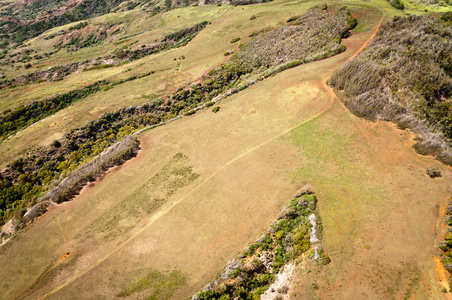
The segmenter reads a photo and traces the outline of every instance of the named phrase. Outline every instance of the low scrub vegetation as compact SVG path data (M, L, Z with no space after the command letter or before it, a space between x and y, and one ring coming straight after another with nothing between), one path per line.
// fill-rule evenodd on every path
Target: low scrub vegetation
M167 35L160 41L151 45L143 45L139 48L134 50L129 49L132 43L115 50L114 53L93 60L69 63L65 65L55 66L43 71L37 71L11 79L5 79L0 81L0 89L9 88L47 81L56 80L60 80L66 76L77 71L98 69L112 67L139 59L158 52L170 49L184 46L198 34L198 33L209 24L205 21L195 25Z
M279 215L277 219L262 237L253 244L249 246L243 254L237 259L229 263L224 273L200 292L195 295L192 299L198 300L205 299L260 299L261 295L266 291L275 280L277 275L283 268L286 264L296 262L299 257L308 251L311 247L310 239L311 225L309 221L309 216L315 211L317 199L314 194L299 194L296 198L292 199ZM329 258L322 251L323 259L329 262ZM287 293L286 289L281 292ZM315 229L319 232L319 227ZM318 262L322 263L319 259Z
M4 34L0 37L0 41L11 43L21 44L26 40L37 36L49 29L74 22L84 20L108 13L120 4L126 0L101 0L99 1L80 1L75 5L60 1L51 1L50 7L54 9L44 10L47 5L47 1L34 1L32 6L22 5L14 3L2 8L0 12L0 17L5 16L4 20L0 19L0 26L1 30ZM60 6L59 13L56 13L54 8ZM40 15L36 15L39 11Z
M225 82L227 86L235 82L242 76L255 76L262 73L270 68L286 64L291 63L290 67L307 62L325 58L340 53L346 49L341 43L341 39L349 36L349 30L356 26L356 20L352 18L350 12L345 8L340 8L331 15L326 9L326 5L313 7L300 17L296 18L287 26L282 26L281 28L256 35L251 41L242 46L241 50L231 57L229 62L210 72L210 79L221 82Z
M80 191L80 190L88 181L93 181L108 169L114 166L120 165L137 154L139 147L139 142L135 136L129 136L108 148L101 153L94 159L83 165L74 171L54 188L49 191L40 201L44 201L49 200L58 203L69 200Z
M60 36L55 39L55 43L57 43L53 46L57 49L66 48L72 51L76 51L80 49L102 43L104 41L114 35L119 33L123 30L125 26L123 23L111 25L90 25L86 22L82 22L77 25L69 28L69 32L62 31ZM52 35L45 38L47 39L52 39Z
M102 90L106 90L114 86L130 81L150 75L152 73L145 73L145 74L130 77L125 80L110 82L103 80L94 83L79 89L73 90L63 94L54 96L44 100L34 102L29 105L21 106L19 108L12 110L6 110L0 118L0 140L21 129L32 124L65 108L76 102Z
M388 1L391 5L392 6L397 9L400 10L404 10L405 7L404 6L403 2L402 2L399 0L388 0Z
M94 180L100 176L109 168L120 165L137 154L139 147L139 142L135 136L130 136L126 138L106 149L95 158L77 168L72 171L66 171L70 174L66 178L57 184L36 201L39 202L27 211L23 206L14 212L15 219L12 225L14 229L7 232L2 232L1 238L7 238L15 232L27 224L27 223L45 212L50 201L57 203L70 200L75 195L89 182ZM3 217L6 212L2 210L5 207L0 207L0 211ZM12 192L7 186L8 192ZM36 189L33 191L37 192L40 191ZM35 177L39 178L39 173ZM4 205L4 200L0 204Z
M339 69L332 76L328 84L338 89L344 90L347 96L346 105L358 116L397 122L402 128L410 127L421 137L415 147L419 153L436 155L439 159L448 164L452 164L452 150L451 146L452 126L452 25L433 17L410 16L406 18L397 17L382 27L372 42L359 56Z

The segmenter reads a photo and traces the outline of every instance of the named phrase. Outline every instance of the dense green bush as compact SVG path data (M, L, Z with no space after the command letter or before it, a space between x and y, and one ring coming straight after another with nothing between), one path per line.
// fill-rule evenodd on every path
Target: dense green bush
M397 9L400 10L404 10L404 6L403 2L402 2L399 0L388 0L388 1L391 5L392 6Z

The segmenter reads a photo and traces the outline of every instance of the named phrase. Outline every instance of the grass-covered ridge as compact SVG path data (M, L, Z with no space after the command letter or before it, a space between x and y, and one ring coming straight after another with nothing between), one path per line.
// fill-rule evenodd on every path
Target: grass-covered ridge
M14 161L0 175L0 224L6 222L19 208L23 208L32 203L45 191L53 180L60 180L111 145L134 132L147 127L162 124L178 116L193 114L201 106L213 104L212 100L224 92L235 93L257 80L303 63L324 58L343 51L344 47L339 45L341 38L349 35L348 30L356 26L356 20L351 17L349 11L343 7L333 14L326 10L326 6L316 7L310 9L291 25L282 27L291 32L293 26L296 34L278 35L264 33L264 37L257 36L237 52L237 56L209 73L203 82L186 89L181 88L168 97L106 114L84 126L73 130L57 143L28 156ZM261 65L247 62L244 58L253 56L254 43L260 43L267 39L269 55L274 60L271 64ZM334 33L324 38L310 32L329 32L331 24L338 24ZM188 33L185 31L166 37L171 40L184 41ZM278 52L272 50L272 45L278 49L287 49L287 54L282 62L276 59ZM303 48L305 44L314 46L305 47L307 52L297 53L290 50L295 47Z
M163 51L184 46L189 42L203 29L207 26L207 21L202 22L167 35L161 40L149 45L142 45L137 49L130 49L133 43L126 44L116 49L113 53L91 60L80 61L58 66L54 66L46 70L36 71L10 79L0 80L0 90L6 88L13 88L17 86L21 86L33 83L38 83L48 81L61 80L68 75L81 71L86 71L114 67L126 63Z
M112 81L102 80L81 88L74 90L39 101L35 101L29 105L21 106L14 110L6 110L3 115L0 116L0 141L12 133L32 124L61 110L72 104L81 100L95 93L107 90L122 83L145 77L151 74L151 72L136 76L132 76L124 80Z
M296 195L283 209L269 229L237 259L229 263L224 273L202 291L196 294L193 298L197 300L206 299L259 299L275 280L277 274L281 272L285 265L298 262L303 254L307 252L311 247L310 237L312 232L321 233L321 223L316 225L317 228L313 229L309 219L316 209L317 197L308 190ZM318 264L327 264L331 261L321 248L310 251L309 257L314 258ZM287 293L288 287L280 293Z
M450 22L443 21L433 17L410 16L406 18L396 17L382 28L369 46L356 58L336 71L330 79L329 84L337 89L344 90L349 98L345 101L347 105L356 115L376 119L392 121L404 127L409 127L419 134L421 139L416 146L419 153L434 154L445 163L452 164L452 152L451 147L452 127L452 26Z

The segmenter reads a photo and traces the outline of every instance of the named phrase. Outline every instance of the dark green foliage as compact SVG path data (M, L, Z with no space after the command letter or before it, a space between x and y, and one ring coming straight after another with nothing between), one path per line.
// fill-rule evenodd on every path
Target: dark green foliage
M404 4L399 0L388 0L388 1L391 5L392 6L397 9L400 10L404 10Z
M300 18L300 15L296 15L298 16L293 16L289 18L286 22L289 23L294 21Z
M451 198L447 201L447 205L446 214L447 214L446 221L449 227L448 228L448 232L444 238L444 239L445 240L440 243L439 248L441 251L441 256L442 262L446 270L452 275L452 232L451 234L452 226L452 198Z
M312 194L304 194L290 201L288 205L279 214L278 219L260 239L255 243L249 246L245 252L241 255L239 260L229 264L225 273L212 284L209 289L198 293L194 298L198 300L205 299L260 299L260 295L264 293L275 280L275 276L282 268L285 264L294 260L310 248L309 233L310 225L307 217L315 210L317 198ZM319 263L326 264L330 261L327 255L324 254L323 250L319 250Z
M4 138L13 132L38 121L70 105L75 102L101 90L102 87L109 83L106 81L100 81L77 90L70 91L64 94L58 95L46 100L38 101L26 106L22 106L1 117L0 122L0 136Z
M428 167L426 172L429 177L431 178L435 178L440 177L442 176L440 171L439 168L435 167Z
M80 23L76 25L69 28L69 31L78 30L83 28L87 26L88 24L88 22L80 22Z
M57 148L61 147L61 143L57 140L54 140L51 144L52 147L56 147Z
M443 21L448 22L452 22L452 11L451 11L444 13L441 17L440 19Z
M329 256L325 254L323 249L320 249L318 250L319 260L318 260L320 264L325 265L329 264L331 261L330 257Z
M200 23L182 30L169 34L164 37L162 41L173 41L177 43L178 42L190 36L195 33L197 33L201 30L207 26L208 22L204 21Z
M230 43L232 44L237 42L241 39L239 38L235 38L231 40Z

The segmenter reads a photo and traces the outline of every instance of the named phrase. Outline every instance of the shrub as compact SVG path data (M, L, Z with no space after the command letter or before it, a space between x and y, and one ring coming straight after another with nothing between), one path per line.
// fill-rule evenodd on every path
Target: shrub
M51 144L52 147L56 147L57 148L61 147L61 143L57 140L54 140Z
M390 5L399 10L404 10L404 4L399 0L389 0L387 1L391 4Z
M212 112L217 113L220 109L221 108L217 106L213 108L212 111Z
M440 177L442 176L440 171L439 168L435 167L428 167L426 171L427 175L431 178L435 178Z
M289 23L294 21L298 19L299 17L300 19L300 15L296 15L298 16L293 16L289 18L286 22Z
M439 18L443 21L448 22L452 22L452 12L450 11L445 13Z

